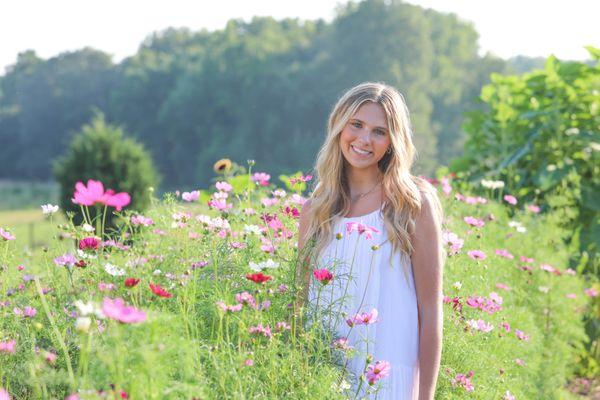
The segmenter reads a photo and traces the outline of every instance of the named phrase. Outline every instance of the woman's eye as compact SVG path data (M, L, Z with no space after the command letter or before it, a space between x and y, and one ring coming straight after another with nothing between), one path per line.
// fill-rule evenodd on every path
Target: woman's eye
M356 122L352 123L353 126L357 128L360 128L361 126L361 124Z
M384 135L385 133L386 132L379 130L374 131L379 135Z

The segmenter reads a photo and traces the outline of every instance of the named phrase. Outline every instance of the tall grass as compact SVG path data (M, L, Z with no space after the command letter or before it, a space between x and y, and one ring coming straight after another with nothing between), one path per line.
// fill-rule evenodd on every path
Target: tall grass
M18 236L16 241L0 241L2 276L0 283L0 344L16 340L15 351L0 350L0 385L16 399L77 398L186 399L339 399L354 397L343 380L340 388L345 352L332 348L330 332L319 324L305 325L307 310L294 312L297 220L291 209L299 209L303 199L292 191L274 198L274 185L230 192L228 200L234 207L221 211L184 202L172 195L153 200L153 207L144 215L154 222L149 226L131 224L132 212L122 212L123 230L114 240L95 251L77 253L76 242L92 234L63 220L61 227L48 221L47 247L23 252L22 233L8 224L0 225ZM577 272L565 270L568 254L553 215L543 216L492 200L484 204L456 200L453 194L442 196L447 217L443 228L464 240L462 248L448 258L444 272L444 337L442 361L435 399L500 399L512 394L517 399L577 398L562 388L574 367L574 354L585 338L581 321L582 313L597 299ZM119 298L147 315L145 322L130 324L117 322L101 310L105 298ZM260 285L247 279L249 263L272 259L280 265L263 271L274 278ZM86 263L85 267L56 265L55 258L68 252ZM234 306L245 291L256 303L244 304L240 311L223 311L218 302ZM491 313L473 306L478 298L500 308ZM98 311L87 316L75 301L91 302ZM164 298L150 291L149 284L158 284L173 296ZM471 227L463 220L466 215L486 221L482 228ZM263 214L277 215L283 226L276 228L268 225ZM470 250L482 250L487 258L478 261L467 255ZM126 272L116 277L107 272L106 263ZM488 333L475 328L478 319L493 327ZM125 278L139 278L139 284L126 288ZM256 326L270 327L270 335L252 330ZM27 318L22 311L29 306L38 312ZM519 221L526 230L509 227L510 221ZM514 258L495 254L500 249L507 249ZM459 374L470 377L471 391Z

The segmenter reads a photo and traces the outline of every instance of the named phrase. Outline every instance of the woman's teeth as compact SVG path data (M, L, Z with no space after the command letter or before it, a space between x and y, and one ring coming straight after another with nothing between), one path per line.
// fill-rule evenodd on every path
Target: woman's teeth
M358 154L363 155L367 155L371 153L372 152L367 151L363 151L358 149L351 145L351 148Z

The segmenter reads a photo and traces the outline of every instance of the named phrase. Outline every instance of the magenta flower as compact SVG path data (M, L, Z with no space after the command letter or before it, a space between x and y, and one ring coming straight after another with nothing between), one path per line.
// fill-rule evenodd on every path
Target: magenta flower
M483 227L485 224L485 222L476 218L471 216L466 216L468 217L464 217L463 221L472 226L479 227Z
M1 237L6 241L14 240L17 238L9 232L4 230L5 229L0 228L0 237Z
M313 275L321 284L325 285L329 283L333 278L333 274L329 271L326 269L319 269L313 271Z
M79 249L82 250L96 250L100 247L100 242L97 238L93 237L87 237L79 241Z
M142 311L138 310L131 306L126 306L124 302L121 298L112 299L104 297L102 310L105 316L107 317L126 324L140 323L146 321L146 314Z
M480 250L472 250L467 252L468 256L476 260L482 260L486 258L486 254L482 251Z
M350 318L346 320L347 324L351 327L355 325L367 325L375 323L379 321L377 317L378 317L378 311L374 308L369 312L359 313Z
M346 229L348 234L349 234L353 231L357 231L359 235L365 234L366 239L371 239L372 237L371 233L379 233L379 232L376 228L367 226L367 225L357 222L348 222L346 225Z
M378 361L374 364L370 364L367 369L366 375L369 385L374 385L377 381L390 375L391 365L388 361Z
M517 200L514 196L510 195L504 195L503 199L508 203L512 205L516 205L517 204Z
M540 207L534 204L530 204L529 206L528 204L526 208L530 211L534 213L539 213L541 209L540 208Z

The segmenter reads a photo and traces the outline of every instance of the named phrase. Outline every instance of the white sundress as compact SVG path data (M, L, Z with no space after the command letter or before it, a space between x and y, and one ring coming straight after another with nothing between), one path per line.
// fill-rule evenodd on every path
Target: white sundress
M389 362L391 367L389 376L380 379L370 390L380 386L376 394L370 394L365 398L383 400L416 400L418 396L419 371L418 360L419 334L417 300L410 257L397 252L392 258L392 267L389 263L391 248L383 222L383 217L380 209L366 215L339 219L333 224L333 239L320 255L317 268L326 268L334 274L334 278L324 286L312 276L309 294L311 312L318 313L326 328L330 327L335 338L348 338L348 344L357 350L353 358L341 360L351 374L348 378L351 388L351 395L355 394L359 384L358 377L365 372L366 353L373 356L373 363L382 360ZM352 329L345 321L358 313L369 312L373 309L378 310L378 322L367 325L355 325ZM373 233L370 239L356 231L347 232L347 223L360 223L376 229L380 233ZM365 396L369 384L365 380L360 387L360 396ZM402 269L404 264L408 267L407 276ZM337 233L343 234L341 240L335 237ZM379 245L379 249L373 250L372 245Z

